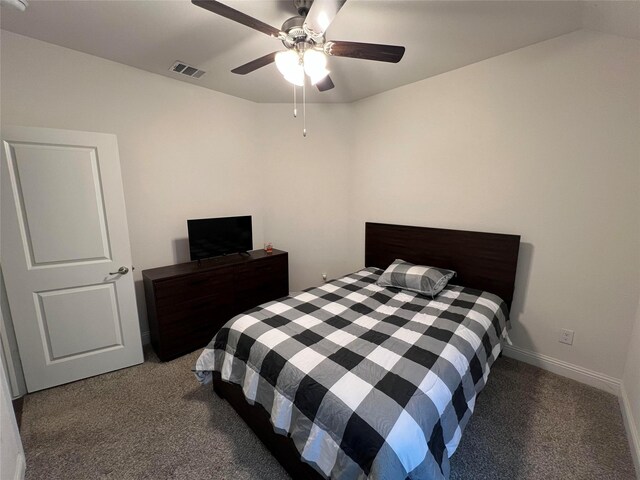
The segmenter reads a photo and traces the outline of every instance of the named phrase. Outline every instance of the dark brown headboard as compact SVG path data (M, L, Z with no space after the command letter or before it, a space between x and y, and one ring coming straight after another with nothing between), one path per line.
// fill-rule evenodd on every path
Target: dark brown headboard
M457 275L450 283L491 292L499 296L510 306L513 298L514 287L520 239L519 235L502 234L373 223L366 223L365 242L365 266L370 267L387 268L397 257L412 263L456 270Z

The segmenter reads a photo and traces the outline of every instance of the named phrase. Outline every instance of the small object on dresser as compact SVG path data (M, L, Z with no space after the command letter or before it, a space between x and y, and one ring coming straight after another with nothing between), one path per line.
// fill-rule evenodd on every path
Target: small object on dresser
M264 249L266 253L271 254L273 251L273 246L271 242L268 242L264 244Z

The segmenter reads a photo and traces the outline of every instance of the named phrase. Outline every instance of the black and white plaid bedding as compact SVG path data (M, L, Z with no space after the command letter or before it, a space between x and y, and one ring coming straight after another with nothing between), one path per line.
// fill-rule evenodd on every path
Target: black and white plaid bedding
M490 293L449 285L434 299L408 291L381 287L374 284L383 270L368 268L351 275L264 305L232 319L221 329L198 359L195 374L203 384L211 381L212 371L219 371L223 380L241 385L249 403L259 402L270 414L275 431L290 435L303 458L326 477L348 479L446 479L449 475L449 458L458 446L462 432L472 413L477 395L484 387L491 365L501 350L501 341L507 337L508 308L500 298Z

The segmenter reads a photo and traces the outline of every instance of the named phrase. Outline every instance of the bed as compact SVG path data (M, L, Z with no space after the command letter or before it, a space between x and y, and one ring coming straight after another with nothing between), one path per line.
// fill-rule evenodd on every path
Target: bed
M198 359L195 373L203 383L213 382L215 391L229 402L294 478L378 478L448 479L450 457L455 450L482 388L507 336L509 310L513 295L520 236L369 223L365 227L365 268L350 275L258 307L232 319L220 331ZM418 264L455 270L458 276L435 298L400 289L377 286L376 279L397 257Z

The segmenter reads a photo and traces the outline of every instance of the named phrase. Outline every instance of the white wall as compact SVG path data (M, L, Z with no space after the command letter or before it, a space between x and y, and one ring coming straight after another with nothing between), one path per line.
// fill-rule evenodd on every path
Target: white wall
M622 380L621 397L621 403L632 454L635 464L637 474L640 478L640 304L637 311L635 325L629 343L626 365Z
M640 188L640 41L582 30L363 100L355 105L357 121L353 181L354 203L350 221L353 268L362 264L364 221L373 221L520 234L522 243L514 308L512 337L515 346L619 379L622 374L640 287ZM557 343L561 327L575 330L574 346Z
M300 107L298 118L294 118L292 105L273 104L259 105L260 116L261 150L267 159L265 166L265 240L273 242L274 246L288 251L290 259L290 289L294 291L322 283L322 273L326 273L329 279L348 273L349 263L347 259L348 211L351 193L351 179L348 174L348 166L351 162L353 149L350 131L354 124L353 108L349 105L332 104L317 104L307 105L307 138L302 137L303 122Z

